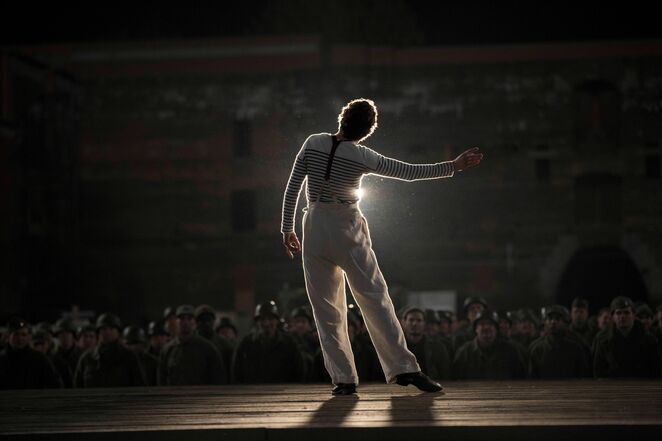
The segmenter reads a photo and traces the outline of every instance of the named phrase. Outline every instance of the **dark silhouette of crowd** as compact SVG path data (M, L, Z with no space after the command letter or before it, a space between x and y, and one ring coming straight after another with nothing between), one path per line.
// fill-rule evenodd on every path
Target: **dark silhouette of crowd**
M53 324L42 322L31 325L18 316L10 319L0 338L0 389L109 387L226 384L329 382L310 307L300 306L283 316L274 300L256 305L253 329L246 335L240 336L234 323L227 317L220 317L210 305L168 307L160 320L151 322L144 328L134 325L124 326L117 314L103 313L92 323L77 324L70 318L61 318ZM636 303L627 297L614 297L609 307L600 309L596 315L590 317L587 299L575 298L570 307L551 305L537 313L530 309L499 311L490 308L485 298L469 297L464 301L461 319L452 311L407 307L400 311L401 322L409 349L415 354L422 371L436 380L479 380L602 378L660 378L662 374L662 304L654 311L646 303ZM358 307L351 303L348 308L347 329L360 379L364 382L385 382L383 371Z

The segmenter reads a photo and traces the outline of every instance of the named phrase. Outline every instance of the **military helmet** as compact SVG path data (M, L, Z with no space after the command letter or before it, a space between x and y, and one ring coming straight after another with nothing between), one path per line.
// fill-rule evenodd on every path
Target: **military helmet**
M589 307L589 302L586 298L580 297L575 297L572 302L571 307L576 308L588 309Z
M217 333L220 329L227 327L233 329L234 333L238 334L237 328L236 327L228 317L221 317L215 329Z
M527 308L522 308L517 311L515 315L517 321L528 321L534 324L534 326L538 326L539 322L538 318L535 313L531 309Z
M62 332L69 332L74 335L76 334L76 328L72 319L68 318L60 318L55 324L53 331L55 335L57 335Z
M410 306L410 307L405 308L401 314L401 320L405 320L408 315L412 313L416 312L420 313L423 317L423 321L427 322L427 320L426 311L418 307L414 306Z
M644 304L637 307L636 312L636 316L639 318L653 318L654 315L652 309L646 304Z
M435 310L431 309L425 309L424 318L426 323L431 324L435 323L439 325L441 321L438 314Z
M280 320L281 316L278 308L274 300L271 300L258 304L255 309L254 318L256 320L260 318L264 318L273 317Z
M292 318L302 317L306 318L309 322L313 322L313 317L309 307L305 305L295 308L291 311L290 316Z
M103 313L97 318L96 323L96 329L97 331L103 327L113 327L121 331L122 329L122 325L120 320L118 316L114 314L110 313Z
M7 328L9 333L11 333L19 330L25 328L31 333L31 329L28 322L22 318L20 317L13 317L11 318L10 318L7 324Z
M472 324L473 329L475 330L477 326L480 321L488 320L492 322L498 330L499 328L499 317L496 311L492 311L485 308L475 319Z
M35 344L43 344L48 343L52 341L52 337L50 333L45 329L41 328L43 329L36 329L32 334L32 343Z
M507 321L511 327L513 323L512 313L508 311L502 310L498 312L500 322L501 321Z
M181 316L185 315L193 317L195 317L195 309L192 305L186 304L182 304L184 305L179 305L176 309L176 315L178 318Z
M612 300L610 305L610 309L612 313L616 310L620 309L631 308L634 312L634 305L632 301L629 297L623 296L618 296Z
M555 315L568 324L571 320L569 310L565 306L556 304L554 305L548 306L541 308L541 315L543 320L549 319L553 315Z
M477 303L482 305L486 310L488 307L487 302L484 298L472 296L473 297L470 297L466 298L463 304L463 311L466 313L469 307L473 304Z
M53 327L50 322L41 321L34 325L32 330L33 334L38 332L43 331L47 332L52 335L53 333Z
M452 324L453 320L453 314L451 311L443 310L439 310L437 311L440 321L441 322L446 321L450 324Z
M89 332L96 333L96 326L90 323L88 323L78 327L76 335L76 337L80 337L84 332Z
M161 335L166 336L170 335L165 328L165 322L161 320L158 321L151 321L148 325L147 333L148 337Z
M166 320L173 316L176 316L176 308L172 306L166 306L168 307L164 308L163 315L163 319L167 319Z
M135 344L146 343L146 338L144 330L140 327L136 326L128 326L124 328L122 335L127 345L128 344Z
M199 319L203 316L207 315L214 319L216 318L216 312L213 307L207 304L200 304L202 305L198 305L195 309L195 319Z

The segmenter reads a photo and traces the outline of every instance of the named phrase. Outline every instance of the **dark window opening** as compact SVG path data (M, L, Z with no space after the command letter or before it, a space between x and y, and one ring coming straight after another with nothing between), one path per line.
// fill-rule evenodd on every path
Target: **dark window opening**
M653 178L655 179L660 178L660 159L659 155L647 155L645 158L645 176L648 178Z
M243 232L254 231L256 228L256 201L255 192L252 190L242 190L231 193L231 205L232 227L235 232Z
M234 121L233 136L233 153L235 158L243 158L251 156L252 132L252 126L250 120L246 119L238 119Z

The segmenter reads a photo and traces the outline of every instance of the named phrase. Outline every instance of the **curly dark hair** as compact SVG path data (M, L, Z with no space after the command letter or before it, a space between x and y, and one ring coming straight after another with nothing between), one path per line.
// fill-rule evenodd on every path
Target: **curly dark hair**
M353 141L360 141L370 136L377 127L377 120L378 114L376 106L372 100L363 98L359 98L351 101L344 106L338 116L339 129L346 138Z

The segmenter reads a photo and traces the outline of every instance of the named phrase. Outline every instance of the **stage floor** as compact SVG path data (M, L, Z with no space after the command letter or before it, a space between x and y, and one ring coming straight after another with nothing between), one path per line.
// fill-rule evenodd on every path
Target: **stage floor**
M424 394L411 386L404 388L396 385L362 384L356 397L331 397L329 384L289 385L97 389L26 391L0 391L0 440L12 439L31 440L46 439L147 441L186 440L196 441L217 440L397 440L554 440L616 439L632 441L632 436L644 436L652 440L662 437L662 381L579 380L575 381L461 382L444 382L445 394Z

